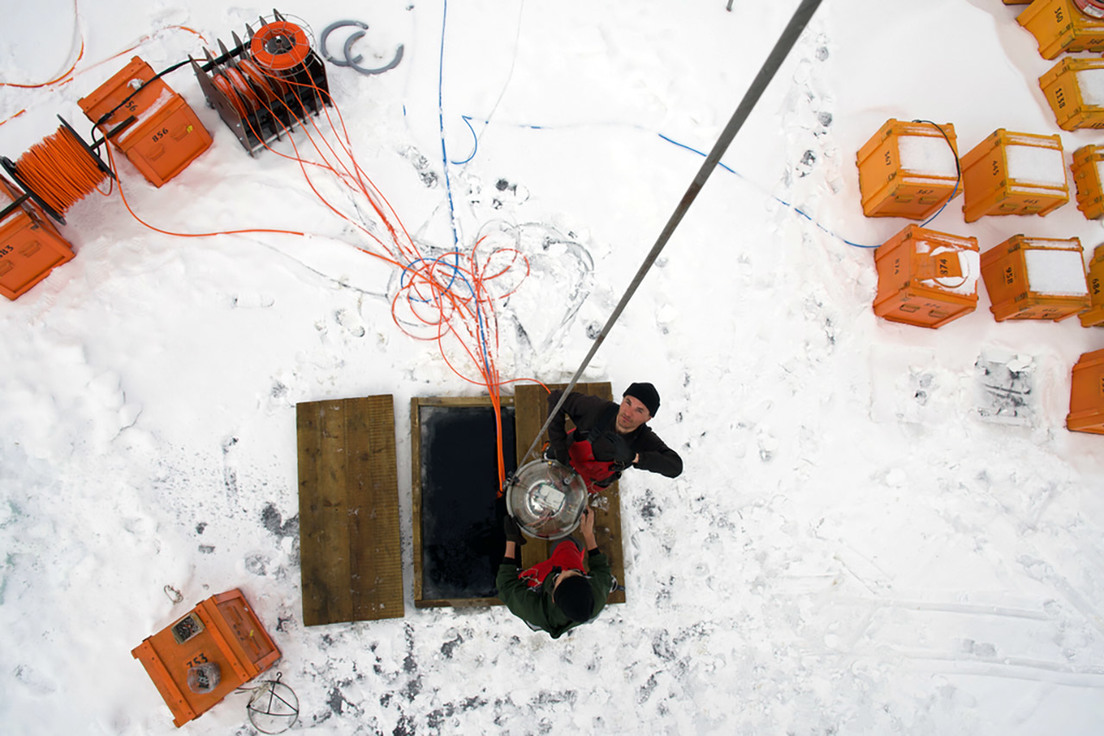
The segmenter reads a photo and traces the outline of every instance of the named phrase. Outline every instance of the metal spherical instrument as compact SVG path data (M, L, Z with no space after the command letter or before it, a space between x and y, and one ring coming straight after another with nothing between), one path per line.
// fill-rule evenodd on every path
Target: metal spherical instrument
M506 509L525 533L536 538L552 540L566 537L577 528L588 500L588 493L585 482L574 470L555 461L542 459L530 462L519 469L506 486Z

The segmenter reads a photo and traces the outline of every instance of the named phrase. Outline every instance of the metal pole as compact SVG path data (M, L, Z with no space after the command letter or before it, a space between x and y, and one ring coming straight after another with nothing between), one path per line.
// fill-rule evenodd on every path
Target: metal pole
M519 465L523 465L535 449L546 430L613 326L700 191L798 39L822 0L802 0L726 126L650 251L586 356L538 433Z

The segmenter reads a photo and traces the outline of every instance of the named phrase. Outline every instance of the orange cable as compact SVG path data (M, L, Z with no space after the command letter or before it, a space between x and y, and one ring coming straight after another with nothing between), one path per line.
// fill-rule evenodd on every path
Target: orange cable
M452 250L427 261L393 207L356 160L342 112L328 92L312 82L305 83L293 77L296 67L278 70L267 68L262 59L243 57L239 62L241 83L226 83L258 110L265 109L281 133L287 133L293 155L273 150L253 126L249 115L241 116L262 146L282 157L296 162L310 189L328 209L366 234L386 255L356 246L360 251L381 259L404 271L399 286L391 300L392 319L399 331L414 339L436 341L441 358L457 378L486 388L495 414L498 470L501 482L505 480L502 434L501 387L526 379L503 380L497 368L498 324L495 304L513 294L531 271L526 255L515 248L493 248L488 253L478 252L483 239L476 241L463 266L459 261L461 254ZM342 211L320 192L310 171L324 170L364 199L391 241L386 243L359 220ZM455 344L476 368L479 379L468 377L454 362L445 343ZM299 108L308 112L316 99L322 102L321 115L297 114L285 103L267 94L271 91L279 98L281 89L294 96ZM300 127L318 160L307 159L291 132L294 126ZM515 283L496 294L489 285L511 273L520 274ZM433 330L428 336L416 331L418 324ZM319 124L323 116L332 136ZM291 121L284 123L284 113L291 113ZM270 80L266 86L258 75ZM303 99L310 94L309 104Z
M165 230L150 224L137 215L131 207L121 184L118 188L121 198L127 211L142 225L153 231L170 236L181 237L210 237L218 235L225 235L255 233L270 233L287 234L305 237L307 233L283 229L257 228L249 228L200 233L182 233ZM117 174L112 148L107 146L110 168Z
M95 189L107 175L100 168L97 161L71 131L62 126L54 133L34 145L15 162L15 168L29 189L57 213L64 213L74 204Z

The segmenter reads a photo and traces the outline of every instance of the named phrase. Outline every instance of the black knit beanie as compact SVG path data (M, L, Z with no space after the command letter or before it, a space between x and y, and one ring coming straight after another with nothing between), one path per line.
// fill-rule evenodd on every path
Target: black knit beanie
M624 393L623 396L633 396L643 403L653 417L657 414L660 403L659 393L651 383L632 383Z
M588 579L580 575L562 578L553 595L556 604L569 620L580 623L589 620L594 608L594 602L593 593Z

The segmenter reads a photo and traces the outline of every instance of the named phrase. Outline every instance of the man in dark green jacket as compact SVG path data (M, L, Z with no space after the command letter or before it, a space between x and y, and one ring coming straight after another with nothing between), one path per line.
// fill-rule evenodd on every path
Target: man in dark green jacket
M519 567L520 545L525 543L516 523L508 515L505 519L507 541L503 560L499 568L496 581L499 597L512 613L527 623L532 629L545 631L553 638L558 638L567 631L596 617L605 605L612 586L612 575L608 557L599 550L594 534L594 511L586 508L580 526L586 549L586 563L589 573L584 569L583 552L573 540L567 538L558 545L549 559L521 573Z

